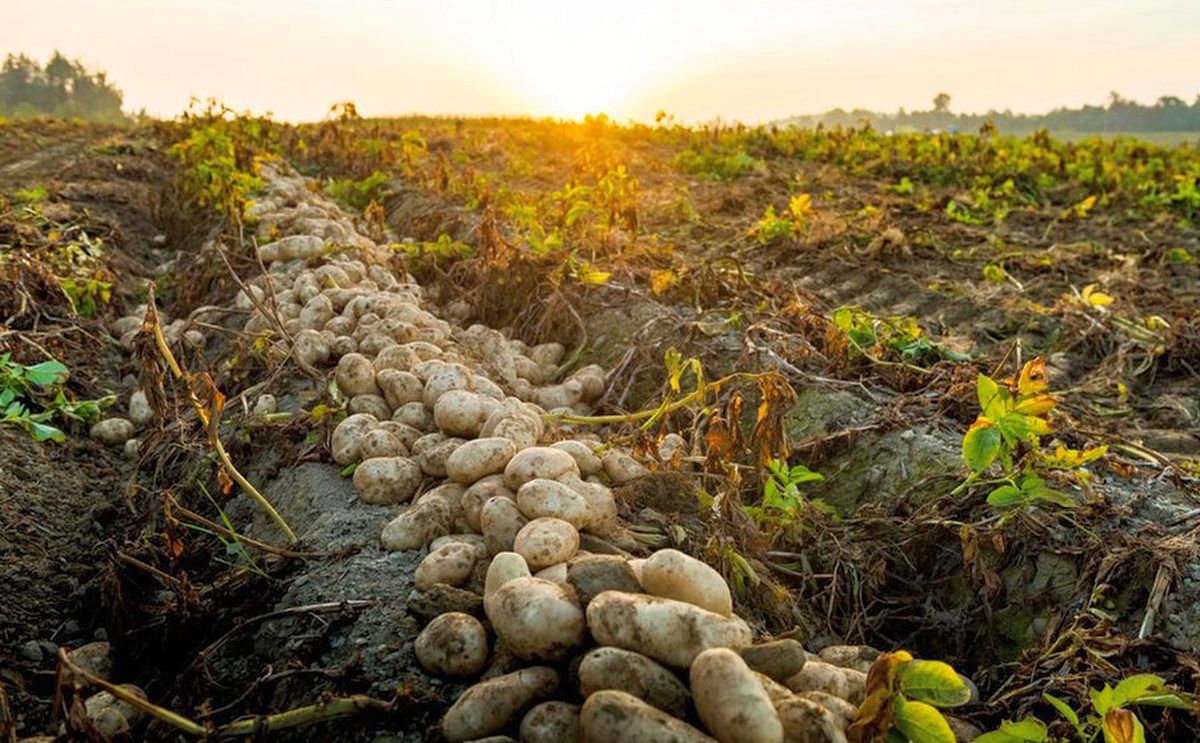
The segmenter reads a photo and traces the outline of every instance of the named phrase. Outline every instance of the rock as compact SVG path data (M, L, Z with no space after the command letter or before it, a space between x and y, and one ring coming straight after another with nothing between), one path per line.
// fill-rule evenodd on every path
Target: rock
M756 671L760 672L777 681L784 682L802 669L806 660L805 651L801 644L793 639L782 639L741 648L740 653L749 666Z
M585 607L594 597L607 590L613 590L631 593L642 593L642 587L633 570L624 558L613 555L580 555L567 562L567 580L575 591L581 604Z
M479 595L463 589L443 584L438 584L423 592L412 591L406 603L406 607L412 614L425 621L429 621L446 612L460 612L479 617L484 616L483 598Z
M150 423L154 417L154 412L149 403L146 394L141 390L137 390L132 393L128 405L129 419L136 427L140 428Z

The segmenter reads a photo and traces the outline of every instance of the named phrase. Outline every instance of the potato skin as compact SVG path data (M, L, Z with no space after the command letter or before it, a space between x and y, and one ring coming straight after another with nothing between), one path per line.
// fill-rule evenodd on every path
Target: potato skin
M719 572L703 562L674 549L661 549L651 555L642 566L641 582L647 593L690 603L723 616L732 615L732 596L727 584Z
M558 701L542 702L534 707L523 717L519 730L520 740L524 743L577 743L580 738L580 706Z
M697 712L707 729L722 743L783 743L783 727L768 694L738 653L727 648L711 648L699 654L691 665L689 679Z
M512 549L523 556L532 570L538 570L569 560L579 548L579 535L574 526L563 520L551 517L542 517L530 521L519 529L515 536Z
M518 453L515 445L510 439L499 437L491 437L468 441L457 448L446 458L445 467L448 477L455 482L469 485L487 476L503 472L506 465Z
M422 631L415 640L414 651L420 665L428 671L442 676L455 677L474 676L481 672L487 664L488 648L487 634L481 622L468 614L457 612L448 612L433 619Z
M587 607L588 625L593 636L599 644L619 647L637 652L669 666L687 668L702 651L715 647L739 648L751 643L751 633L748 626L739 619L725 617L683 602L641 594L605 591L594 598Z
M547 447L530 447L519 452L507 465L504 472L506 483L513 491L517 490L528 481L538 478L553 480L568 474L579 475L579 468L572 456L564 451Z
M378 457L365 460L358 465L353 476L354 486L363 502L374 504L392 505L408 501L413 497L423 478L418 466L406 457Z
M518 577L503 583L485 602L485 610L497 636L514 655L524 660L562 660L575 648L583 644L586 634L584 614L575 602L574 596L557 584L534 577Z
M793 692L820 691L838 697L856 705L862 702L866 680L866 674L857 670L835 666L821 661L808 660L799 672L787 679L786 684Z
M476 684L465 691L444 715L442 722L442 731L448 740L455 743L479 739L497 733L502 730L519 714L536 701L552 694L558 685L558 675L551 667L535 666L504 675Z
M676 717L685 717L692 696L686 685L669 670L652 660L635 652L614 647L600 647L592 650L583 657L578 670L581 694L585 697L604 689L614 689L626 692Z
M714 739L681 720L662 711L625 692L617 690L603 690L591 694L582 706L580 720L582 739L585 743L702 743L711 743Z

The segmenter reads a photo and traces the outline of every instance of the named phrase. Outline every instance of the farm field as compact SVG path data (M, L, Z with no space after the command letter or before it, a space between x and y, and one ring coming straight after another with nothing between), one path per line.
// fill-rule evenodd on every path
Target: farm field
M727 739L739 723L814 741L1196 740L1200 605L1200 148L1130 138L877 133L868 129L790 129L513 118L364 118L342 103L322 122L291 125L209 104L177 119L124 127L34 119L0 124L0 555L0 635L0 740L62 735L96 739L474 740L501 734L533 740L671 731L679 740ZM606 658L634 654L652 666L663 697L639 702L596 679ZM746 721L736 722L725 697L748 678Z

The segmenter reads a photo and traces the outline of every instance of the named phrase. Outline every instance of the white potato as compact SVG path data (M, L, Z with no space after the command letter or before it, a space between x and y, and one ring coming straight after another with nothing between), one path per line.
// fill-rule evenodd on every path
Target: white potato
M420 665L428 671L442 676L457 677L475 676L486 667L488 656L488 643L486 630L477 618L461 612L449 612L436 617L420 632L414 643L414 651Z

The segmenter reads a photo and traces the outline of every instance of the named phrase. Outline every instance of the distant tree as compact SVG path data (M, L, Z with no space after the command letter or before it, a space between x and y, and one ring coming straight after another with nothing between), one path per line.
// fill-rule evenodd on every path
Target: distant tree
M127 120L121 109L123 98L122 92L109 82L104 72L91 72L79 62L70 60L56 51L44 67L26 55L7 54L0 69L0 115L21 118L43 115L64 118L75 118L110 123L119 123Z
M951 96L944 92L940 92L933 98L934 112L943 113L948 112L951 100Z

